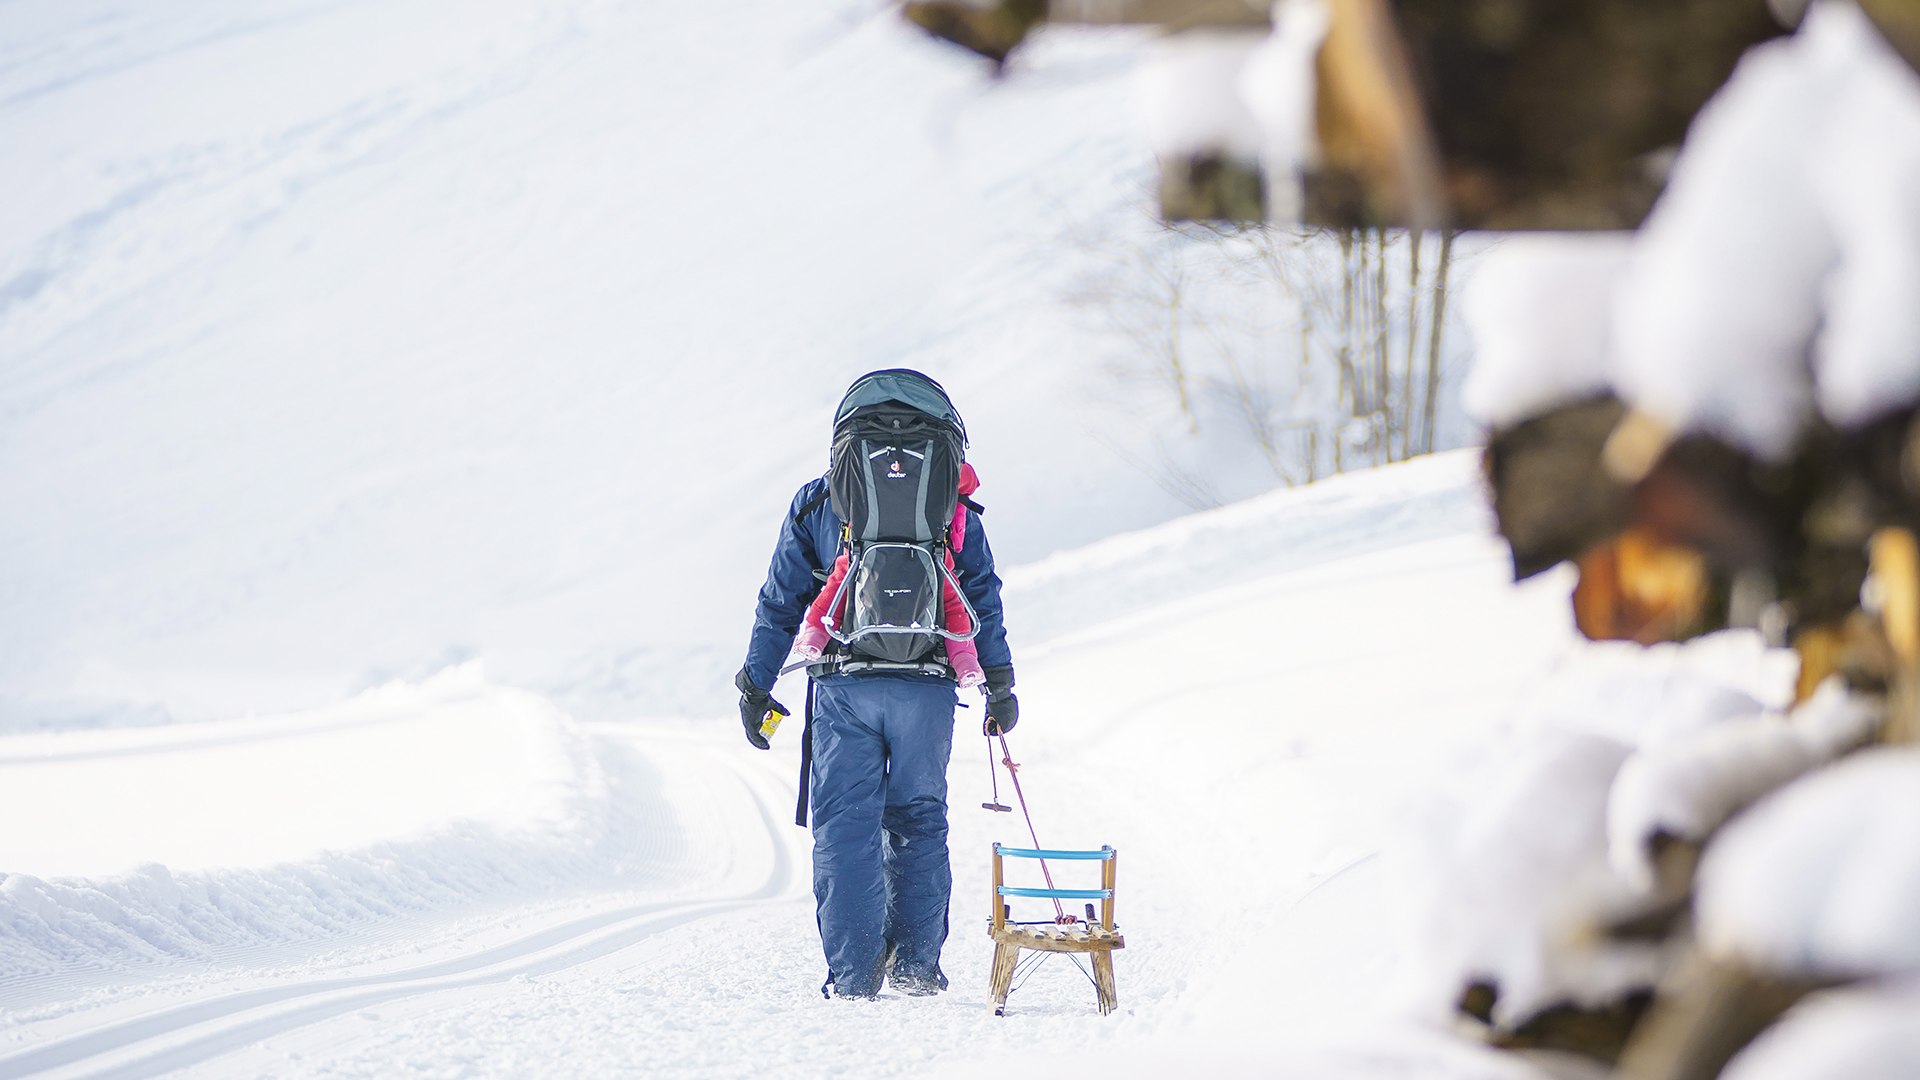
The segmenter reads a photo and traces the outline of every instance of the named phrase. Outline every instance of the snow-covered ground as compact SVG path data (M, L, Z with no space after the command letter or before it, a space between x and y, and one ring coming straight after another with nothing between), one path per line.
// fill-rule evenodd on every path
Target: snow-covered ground
M216 1075L740 1075L965 1075L986 1067L1037 1076L1092 1052L1148 1076L1160 1061L1318 1063L1341 1076L1516 1076L1528 1070L1401 1018L1385 998L1404 965L1389 866L1401 811L1462 760L1571 654L1562 597L1550 581L1515 590L1480 505L1472 455L1454 454L1257 499L1010 571L1009 617L1027 632L1020 660L1024 722L1011 738L1043 842L1060 846L1112 844L1120 850L1121 1013L1099 1018L1086 980L1062 959L1040 968L998 1020L985 1003L988 844L1021 839L1016 820L975 808L990 791L984 740L959 737L951 771L956 883L948 994L930 1000L822 1001L803 833L790 824L795 733L783 730L771 755L746 748L732 719L582 724L471 664L308 714L220 723L14 737L0 762L5 818L35 824L1 836L0 1074L142 1075L189 1064ZM1086 604L1092 583L1152 598L1128 611Z

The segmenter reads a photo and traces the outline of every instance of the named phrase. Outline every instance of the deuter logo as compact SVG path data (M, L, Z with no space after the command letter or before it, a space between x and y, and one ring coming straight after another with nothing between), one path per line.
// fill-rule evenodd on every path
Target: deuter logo
M900 461L894 461L891 465L888 474L888 478L906 478L906 474Z
M899 589L884 589L883 591L886 596L891 597L906 595L911 595L915 590L908 588L901 588Z

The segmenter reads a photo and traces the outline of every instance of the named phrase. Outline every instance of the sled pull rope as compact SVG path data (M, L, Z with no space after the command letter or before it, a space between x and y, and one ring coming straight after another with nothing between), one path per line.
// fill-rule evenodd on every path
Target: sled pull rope
M1018 776L1019 765L1012 759L1004 732L997 735L1002 755L1002 761L1009 774L1035 850L1046 850L1039 842ZM1048 891L1058 893L1045 857L1038 859ZM1059 896L1055 895L1051 898L1057 914L1056 922L1063 924L1073 921L1066 913Z

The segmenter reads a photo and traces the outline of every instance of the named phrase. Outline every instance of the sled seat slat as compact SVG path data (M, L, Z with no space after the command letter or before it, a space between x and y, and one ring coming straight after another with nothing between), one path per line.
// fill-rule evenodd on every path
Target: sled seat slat
M991 931L990 938L998 944L1031 950L1053 952L1110 952L1125 948L1124 936L1099 928L1077 927L1017 927L1009 926Z

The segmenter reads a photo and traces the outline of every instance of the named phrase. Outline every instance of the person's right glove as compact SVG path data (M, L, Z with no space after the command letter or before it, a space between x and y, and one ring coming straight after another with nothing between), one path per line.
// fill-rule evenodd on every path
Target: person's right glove
M1011 731L1018 723L1019 709L1017 697L1013 694L1014 670L1010 664L983 668L985 678L984 689L986 696L986 716L983 726L983 734L988 736L1001 735Z
M765 750L769 748L769 742L761 729L771 712L790 715L787 709L770 696L768 692L755 686L744 667L736 676L735 685L741 694L739 709L747 740L757 749Z

